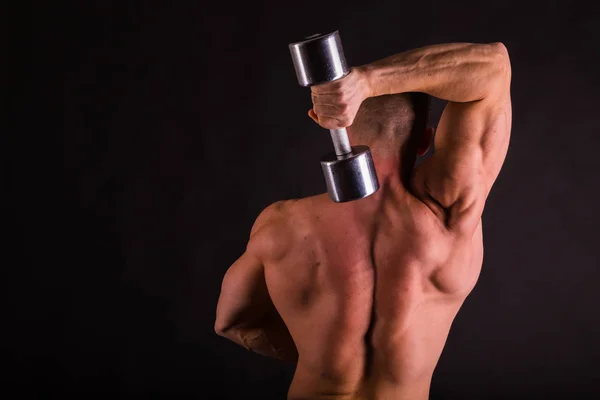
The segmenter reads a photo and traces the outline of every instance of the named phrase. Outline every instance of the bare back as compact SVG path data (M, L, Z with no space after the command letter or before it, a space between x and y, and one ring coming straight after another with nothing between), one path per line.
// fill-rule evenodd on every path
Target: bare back
M399 194L384 189L380 195L361 200L368 206L359 209L353 204L334 204L324 195L286 202L282 208L285 242L292 245L274 265L265 264L266 283L273 302L286 324L298 349L299 357L297 368L289 393L289 398L328 398L427 399L432 374L446 340L450 326L460 306L475 284L481 268L483 251L480 223L472 237L450 234L430 209L407 191Z
M403 182L393 160L374 157L378 178L383 183L377 193L355 202L336 204L323 195L278 203L257 218L246 253L226 273L218 308L216 329L249 349L260 347L239 339L241 333L275 349L275 344L266 340L266 318L251 324L252 316L264 314L264 305L275 306L277 316L280 330L287 329L283 338L292 339L298 356L297 368L288 395L289 399L334 399L427 400L432 375L457 312L477 281L483 260L482 215L486 200L503 164L509 144L512 116L510 91L511 69L507 49L500 43L484 44L452 43L424 47L397 54L356 69L343 79L311 87L314 107L312 117L324 128L333 129L348 126L354 97L364 82L370 97L411 92L422 92L448 101L440 119L434 143L435 153L410 171L410 182ZM263 354L278 354L265 350Z

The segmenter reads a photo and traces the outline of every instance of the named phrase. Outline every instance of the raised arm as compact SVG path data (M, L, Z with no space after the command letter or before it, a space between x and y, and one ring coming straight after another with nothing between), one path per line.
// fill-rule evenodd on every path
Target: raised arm
M449 229L464 230L474 230L483 212L485 201L505 159L509 141L512 115L510 93L511 70L508 52L502 43L483 44L456 43L430 46L397 54L359 68L367 83L368 97L406 92L422 92L449 101L440 119L435 140L435 154L426 160L413 171L412 189L446 224Z

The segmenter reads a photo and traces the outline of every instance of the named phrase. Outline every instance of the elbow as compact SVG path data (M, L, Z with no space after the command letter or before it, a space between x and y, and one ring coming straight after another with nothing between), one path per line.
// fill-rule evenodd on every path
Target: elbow
M509 78L510 80L511 70L510 59L509 55L508 50L505 45L501 42L490 43L490 48L492 56L492 60L493 64L499 72L500 76Z
M225 336L225 333L226 329L221 325L217 323L215 323L214 328L214 332L219 336Z
M508 60L508 51L505 45L501 42L494 42L489 45L492 51L497 55L502 58L507 58Z
M214 331L218 336L225 337L225 331L222 329L216 326L214 327Z
M502 96L510 90L511 74L511 68L509 55L506 46L500 42L485 44L480 47L481 51L483 68L485 70L484 74L486 75L485 82L487 82L487 87L486 92L482 97L491 97Z
M214 330L216 334L220 336L225 337L227 336L231 329L231 326L218 317L217 318L214 325Z

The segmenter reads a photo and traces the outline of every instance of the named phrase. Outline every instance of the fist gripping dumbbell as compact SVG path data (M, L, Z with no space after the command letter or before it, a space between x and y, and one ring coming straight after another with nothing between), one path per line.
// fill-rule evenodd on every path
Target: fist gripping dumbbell
M345 202L364 198L376 192L380 188L372 157L369 147L361 145L350 146L346 128L330 129L331 138L334 146L334 152L328 153L320 160L329 195L334 202ZM347 75L350 71L347 65L338 31L328 34L320 34L309 36L305 40L289 44L291 54L298 81L301 86L306 87L325 83L340 79Z

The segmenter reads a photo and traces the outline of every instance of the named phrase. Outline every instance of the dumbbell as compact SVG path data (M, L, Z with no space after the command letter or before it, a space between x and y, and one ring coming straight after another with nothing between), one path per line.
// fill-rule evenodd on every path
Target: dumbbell
M379 188L379 184L371 153L369 147L363 145L351 146L346 129L330 129L334 150L321 158L321 164L330 198L337 203L361 199L375 193ZM304 40L288 44L291 54L298 82L301 86L306 87L326 83L345 77L350 71L347 65L338 30L328 34L318 34L307 37Z

